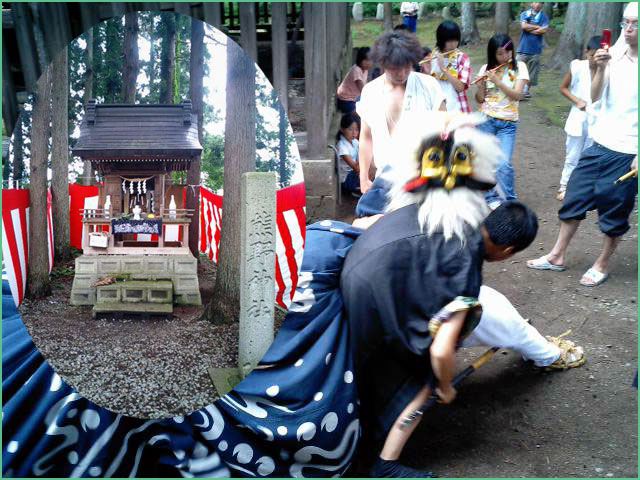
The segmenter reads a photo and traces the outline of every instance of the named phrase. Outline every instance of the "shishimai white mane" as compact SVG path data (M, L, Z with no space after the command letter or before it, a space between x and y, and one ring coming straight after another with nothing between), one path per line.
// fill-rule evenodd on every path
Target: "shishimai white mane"
M453 150L458 145L467 144L475 154L472 160L473 172L469 177L482 182L495 183L495 171L503 156L497 139L476 129L475 126L484 120L480 114L457 114L453 116L444 112L430 112L419 117L405 114L403 119L398 125L394 141L395 163L391 171L385 177L393 183L386 212L389 212L414 203L419 205L418 221L421 229L429 235L440 230L446 239L456 236L464 243L466 227L478 228L489 212L484 196L484 192L461 186L448 191L443 188L430 188L423 192L409 193L404 191L405 184L416 177L420 172L421 160L418 156L420 146L425 139L440 135L445 131L452 135L454 140Z

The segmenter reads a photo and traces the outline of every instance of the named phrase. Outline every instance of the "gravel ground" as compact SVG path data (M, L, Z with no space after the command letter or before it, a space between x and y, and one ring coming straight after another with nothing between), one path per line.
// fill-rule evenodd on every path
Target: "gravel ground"
M214 401L218 396L207 372L207 367L229 367L237 364L238 332L237 324L216 326L199 319L204 307L175 307L173 318L114 318L92 319L90 307L76 307L69 305L72 276L55 278L53 295L41 301L26 301L20 309L25 323L39 349L60 376L84 396L102 406L117 412L140 418L160 418L189 413ZM206 259L201 259L199 270L201 295L205 302L211 297L216 268Z

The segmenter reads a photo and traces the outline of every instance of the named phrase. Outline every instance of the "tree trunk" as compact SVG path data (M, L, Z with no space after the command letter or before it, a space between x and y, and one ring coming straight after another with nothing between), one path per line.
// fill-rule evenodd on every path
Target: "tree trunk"
M553 17L553 2L545 2L543 5L543 10L549 20L550 21Z
M124 66L122 88L122 103L135 103L136 87L136 83L139 71L138 38L138 18L136 12L130 12L125 15L125 33L123 49L124 55Z
M106 103L120 103L121 101L123 63L122 50L122 29L115 19L105 22L105 50L103 58L104 61L101 73L105 80L104 97Z
M84 87L83 104L86 105L88 101L92 98L93 94L94 66L93 67L94 56L93 27L85 33L86 42L85 57L85 76Z
M288 73L287 38L287 7L286 3L275 3L271 4L272 12L272 71L273 85L278 93L281 103L285 111L288 111Z
M69 135L68 110L68 53L67 48L63 48L56 56L52 63L52 116L51 125L52 147L51 157L52 177L51 187L52 191L52 213L54 236L54 257L57 262L63 262L71 258L69 223L69 147L68 143Z
M196 115L198 123L198 135L200 143L203 144L203 86L204 64L204 23L192 17L191 23L190 81L190 95L192 103L192 110ZM201 162L191 162L187 175L187 183L186 208L195 210L189 226L189 247L193 255L198 259L199 253L199 204L201 168Z
M24 155L23 124L22 114L19 114L17 120L13 135L13 163L12 168L13 172L13 180L18 181L23 179L25 170L24 161Z
M279 188L283 188L288 185L289 175L288 169L287 148L287 131L288 123L285 109L282 102L278 102L279 122L279 184L280 184Z
M384 30L385 32L394 30L393 29L393 18L392 3L385 2L383 5L384 5L384 18L383 22L384 26Z
M85 78L84 87L83 104L86 106L89 100L93 97L94 75L94 27L88 29L85 35L86 40L85 59ZM87 160L83 162L83 173L81 179L81 183L85 185L91 185L94 183L94 179L91 162Z
M494 29L496 34L501 33L509 35L509 27L511 15L511 4L508 2L496 2L495 6Z
M3 183L3 188L11 188L11 184L9 182L9 178L11 174L11 163L9 159L9 158L8 154L6 157L3 157L2 162L2 174L3 182L7 182L5 187L5 183Z
M327 31L326 24L327 6L326 2L303 3L305 13L304 36L304 55L305 91L313 93L305 95L305 113L307 129L307 146L305 158L310 159L325 158L327 151L327 141L329 126L329 116L328 112L330 95L328 89L328 78L330 71L327 61Z
M461 45L474 44L480 42L480 36L476 21L476 17L475 2L462 2L461 4Z
M227 39L227 66L226 111L234 114L227 114L225 124L224 165L224 193L220 252L213 298L205 313L206 318L216 323L237 321L239 313L240 287L240 181L243 173L255 170L256 158L255 131L256 106L255 97L255 63L238 45Z
M256 19L255 14L256 10L255 3L251 2L239 3L240 37L240 45L253 61L257 63L257 48L256 25Z
M548 64L549 68L561 71L568 71L570 61L581 56L585 34L585 29L587 9L588 4L580 2L570 2L565 17L565 21L561 36Z
M104 53L101 47L104 41L105 33L105 23L103 22L91 28L93 38L92 43L93 47L91 53L92 59L91 63L92 69L92 91L91 98L96 98L100 97L104 98Z
M161 74L160 103L167 104L172 104L174 97L174 83L173 83L175 67L176 35L176 22L175 15L170 12L162 15L161 21L164 23L166 30L162 43L161 62Z
M153 36L151 36L150 47L149 49L150 53L150 62L151 64L148 70L149 85L150 95L153 91L156 77L156 72L154 66L155 59L156 53L156 48Z
M39 298L50 294L51 290L49 275L49 264L47 222L47 173L48 153L51 113L50 107L51 93L51 68L46 68L37 83L37 90L33 100L31 138L30 185L29 241L28 262L27 295L32 298Z
M601 35L603 29L609 29L612 33L612 45L615 43L620 33L619 23L621 23L624 3L614 2L600 2L596 3L586 3L587 14L586 25L583 41L584 43L592 36L597 35Z

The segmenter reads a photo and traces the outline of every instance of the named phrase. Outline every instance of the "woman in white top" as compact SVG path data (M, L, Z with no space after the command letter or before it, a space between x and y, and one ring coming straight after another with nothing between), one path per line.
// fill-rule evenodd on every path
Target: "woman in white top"
M477 127L482 131L495 135L499 140L504 159L498 167L496 174L497 186L486 195L487 202L491 208L495 208L504 200L513 200L517 198L515 186L515 173L512 163L512 156L514 148L519 117L519 102L523 97L523 91L529 80L528 71L525 62L516 62L514 46L510 36L503 34L496 34L489 40L487 51L488 62L480 68L477 84L478 88L475 97L480 106L481 112L487 117L487 121Z
M593 36L587 44L585 51L585 60L576 59L570 62L570 71L565 74L560 87L560 92L573 103L564 128L567 135L566 140L566 154L564 166L561 177L557 198L561 202L564 198L567 184L571 174L577 164L583 150L589 147L594 142L588 133L587 108L591 103L591 81L596 69L594 58L595 52L600 46L601 36Z

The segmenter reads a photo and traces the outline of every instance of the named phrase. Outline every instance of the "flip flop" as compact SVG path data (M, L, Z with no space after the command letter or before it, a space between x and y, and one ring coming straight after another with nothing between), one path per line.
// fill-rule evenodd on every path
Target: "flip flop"
M590 287L594 287L600 285L605 282L608 278L610 274L606 273L600 272L592 267L587 270L581 279L579 283L584 286ZM590 282L584 282L586 277Z
M545 270L561 272L567 269L564 265L557 265L553 264L548 261L548 256L546 255L536 259L527 261L526 266L530 268L538 270Z

